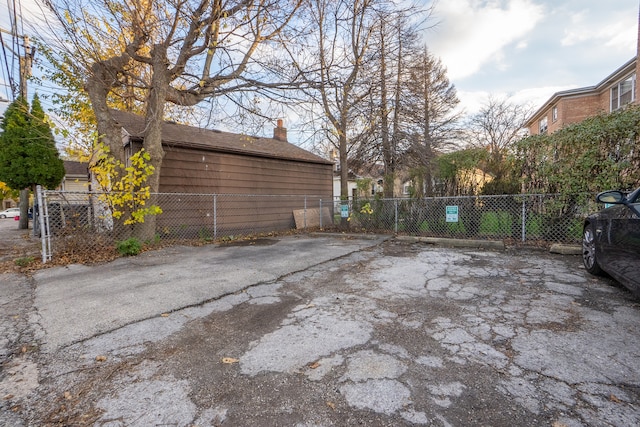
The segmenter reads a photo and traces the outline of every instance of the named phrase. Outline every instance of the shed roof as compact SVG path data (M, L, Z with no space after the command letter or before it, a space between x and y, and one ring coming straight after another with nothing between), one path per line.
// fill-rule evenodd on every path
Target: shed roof
M174 147L193 148L217 152L233 153L243 155L326 164L333 164L332 162L290 143L272 138L257 137L189 126L165 121L162 126L162 139L163 145ZM145 125L144 117L130 113L116 110L112 110L113 117L132 138L143 138Z
M85 162L81 162L69 160L63 160L65 172L66 176L73 175L81 175L86 176L88 173L89 164Z

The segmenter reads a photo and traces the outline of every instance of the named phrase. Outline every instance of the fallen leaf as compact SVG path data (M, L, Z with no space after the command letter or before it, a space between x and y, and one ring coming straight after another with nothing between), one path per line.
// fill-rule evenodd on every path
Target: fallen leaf
M98 362L105 362L107 359L107 357L103 355L98 355L100 356L96 356L95 360Z
M22 353L26 353L28 350L26 346L22 346L21 351Z
M222 363L229 364L238 363L239 361L239 359L227 357L223 358L222 359Z
M5 400L9 400L13 398L15 396L12 394L8 394L4 396L3 399Z
M620 399L618 398L613 394L611 394L610 397L610 401L617 403L621 403Z
M316 361L317 362L314 362L308 365L310 369L315 369L319 367L320 365L320 363Z
M161 317L169 317L170 314L168 313L163 313L162 312Z
M556 421L552 423L552 427L568 427L564 424Z
M72 398L72 396L70 392L66 391L65 393L64 391L64 398L67 400L71 400Z
M328 407L329 407L333 410L335 410L335 404L333 402L329 401L326 402L326 403Z

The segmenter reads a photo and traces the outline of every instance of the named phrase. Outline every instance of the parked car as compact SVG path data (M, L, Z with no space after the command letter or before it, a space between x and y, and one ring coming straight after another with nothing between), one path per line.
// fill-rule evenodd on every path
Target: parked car
M605 203L606 208L585 218L583 230L583 262L587 271L595 275L606 273L628 288L636 295L640 297L640 187L634 191L628 194L618 191L608 191L598 194L596 198L598 202Z
M12 218L20 215L20 208L9 208L5 210L0 212L0 219L8 218Z

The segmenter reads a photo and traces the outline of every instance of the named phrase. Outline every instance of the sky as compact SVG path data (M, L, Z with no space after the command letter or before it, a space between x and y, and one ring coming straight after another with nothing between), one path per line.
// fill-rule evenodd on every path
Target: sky
M450 81L456 86L462 109L469 114L477 112L490 96L509 97L514 102L539 107L557 91L596 85L637 54L639 0L436 0L430 28L424 32L425 42L433 54L441 59L447 69ZM7 3L12 4L14 0L0 0L0 27L7 29ZM24 19L31 19L37 26L37 18L30 18L34 0L21 0ZM7 99L4 87L0 87L0 97ZM424 0L426 6L432 4L431 0Z
M532 105L536 109L558 91L596 85L637 54L639 0L437 0L432 19L436 26L426 31L425 42L433 54L441 59L447 68L450 81L455 85L462 105L468 113L477 112L489 96L510 97L513 102Z

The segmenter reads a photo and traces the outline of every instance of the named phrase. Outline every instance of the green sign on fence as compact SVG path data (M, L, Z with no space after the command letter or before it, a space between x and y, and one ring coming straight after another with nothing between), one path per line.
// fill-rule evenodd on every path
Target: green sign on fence
M345 205L341 205L341 218L348 218L349 216L349 214L348 205L344 204Z
M450 222L457 223L458 221L458 212L459 214L458 206L446 206L446 222Z

